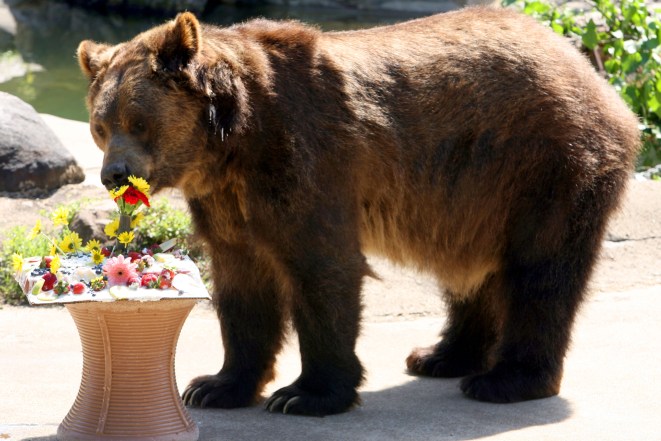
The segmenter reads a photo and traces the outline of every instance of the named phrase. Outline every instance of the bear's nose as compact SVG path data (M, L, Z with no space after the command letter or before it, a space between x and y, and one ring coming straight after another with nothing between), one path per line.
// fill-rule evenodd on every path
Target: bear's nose
M124 162L116 162L104 166L101 171L101 182L106 188L110 190L125 184L128 180L130 173L128 165Z

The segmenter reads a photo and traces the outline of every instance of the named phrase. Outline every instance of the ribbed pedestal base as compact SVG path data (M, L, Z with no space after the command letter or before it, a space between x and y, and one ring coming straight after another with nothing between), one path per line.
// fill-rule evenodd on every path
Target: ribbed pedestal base
M198 439L198 428L183 405L177 389L174 371L174 358L176 345L182 325L195 303L196 299L170 299L150 302L131 301L72 303L66 305L75 322L81 338L83 353L83 370L79 393L71 409L59 427L57 434L59 440L66 441L80 440L165 441L194 441Z

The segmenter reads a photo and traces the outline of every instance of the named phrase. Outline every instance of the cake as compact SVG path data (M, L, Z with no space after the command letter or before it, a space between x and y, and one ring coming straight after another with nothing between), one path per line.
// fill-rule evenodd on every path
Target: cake
M59 267L53 273L51 266L53 260L52 256L24 258L15 276L30 304L63 303L89 301L108 301L125 300L150 301L171 298L190 298L209 299L209 295L195 263L186 255L176 251L169 253L151 253L148 249L141 252L131 252L128 256L121 255L106 258L102 263L95 264L91 252L75 252L59 257Z
M50 255L25 258L17 254L12 256L16 279L31 304L126 300L149 301L172 298L193 298L208 299L209 295L194 262L181 250L170 251L176 247L177 237L146 249L140 246L133 231L144 217L141 208L150 208L149 195L150 185L142 178L129 175L127 184L109 191L110 196L117 205L119 215L104 228L105 233L116 242L112 249L101 246L100 240L90 239L83 248L81 236L69 229L69 215L66 209L58 208L51 217L54 227L60 227L60 231L53 237L45 235L40 219L28 237L29 241L40 235L46 237L51 248Z

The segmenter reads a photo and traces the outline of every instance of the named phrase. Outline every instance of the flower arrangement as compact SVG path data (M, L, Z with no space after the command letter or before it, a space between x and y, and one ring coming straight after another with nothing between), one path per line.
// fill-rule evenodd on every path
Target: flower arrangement
M120 291L117 287L135 290L139 288L165 290L173 288L181 292L187 289L199 290L199 285L194 278L178 277L198 271L189 258L184 264L185 254L178 250L165 255L177 243L174 239L162 244L140 249L135 245L136 237L134 230L144 218L143 207L150 208L149 194L150 186L143 178L130 176L128 184L108 191L117 206L118 216L105 227L104 233L116 243L112 246L103 246L99 240L92 239L83 245L81 237L69 229L70 214L65 208L58 208L50 217L57 234L49 236L45 234L41 220L37 221L28 238L34 238L40 235L47 238L50 248L49 256L25 258L16 254L12 256L14 271L26 294L30 293L42 301L53 301L64 295L90 294L93 298L97 292L109 288L111 295Z

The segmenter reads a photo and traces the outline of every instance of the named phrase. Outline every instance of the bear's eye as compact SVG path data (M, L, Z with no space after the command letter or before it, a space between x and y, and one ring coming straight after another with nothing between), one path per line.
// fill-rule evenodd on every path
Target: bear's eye
M98 137L103 138L105 135L105 129L99 124L95 124L94 126L94 130Z
M144 132L145 130L145 124L141 121L136 121L138 122L134 122L131 126L131 131L133 134L138 135Z

